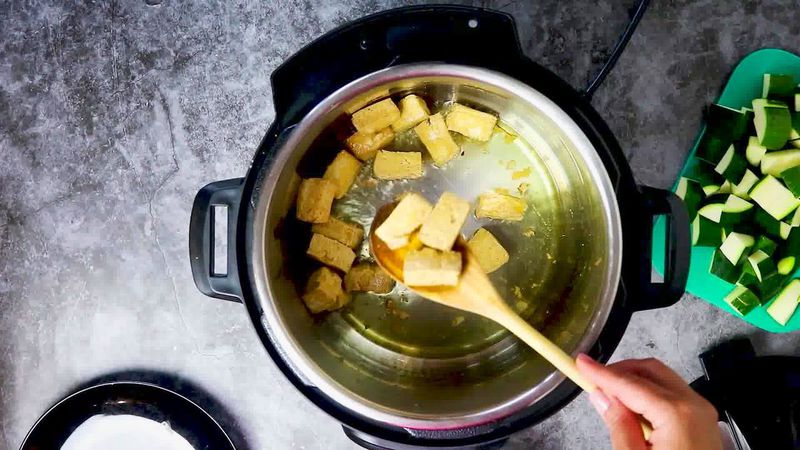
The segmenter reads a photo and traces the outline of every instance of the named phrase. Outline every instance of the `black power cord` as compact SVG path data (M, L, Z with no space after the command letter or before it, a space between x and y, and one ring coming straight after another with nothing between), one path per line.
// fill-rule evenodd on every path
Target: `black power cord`
M590 99L609 73L613 68L624 50L636 29L649 4L649 0L639 0L627 26L619 38L611 53L603 66L591 81L583 94L585 98Z

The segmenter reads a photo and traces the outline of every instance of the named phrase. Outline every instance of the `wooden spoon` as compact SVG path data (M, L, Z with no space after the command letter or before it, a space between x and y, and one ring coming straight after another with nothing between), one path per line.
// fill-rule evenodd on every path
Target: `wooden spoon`
M500 296L487 276L479 265L474 255L470 252L464 239L460 235L455 242L453 250L462 253L462 272L457 286L425 287L408 287L413 291L426 298L441 304L476 314L491 319L507 329L530 346L560 371L584 390L590 392L596 391L596 386L579 372L574 359L521 318ZM371 251L378 265L398 282L403 283L403 264L406 253L410 250L408 246L393 251L373 233L389 215L397 203L392 203L382 207L376 214L370 229L369 240Z
M596 386L579 372L574 359L524 320L502 299L485 273L480 267L475 257L470 251L465 240L459 235L452 250L462 253L462 271L457 286L424 287L408 287L413 291L426 298L444 305L476 314L491 319L507 329L531 347L583 390L590 393L597 390ZM398 282L404 283L403 266L405 256L417 240L413 236L409 245L392 251L374 232L386 219L395 207L396 202L384 206L377 211L370 229L369 240L371 251L378 265ZM653 429L645 419L640 418L646 440Z

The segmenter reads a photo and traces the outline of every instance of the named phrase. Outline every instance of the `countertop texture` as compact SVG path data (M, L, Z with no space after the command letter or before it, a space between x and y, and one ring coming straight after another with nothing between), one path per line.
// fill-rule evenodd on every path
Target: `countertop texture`
M88 380L121 370L142 369L170 372L205 389L223 405L249 449L353 449L337 423L306 400L283 378L263 349L241 305L205 298L193 285L187 257L187 228L193 195L207 182L244 175L256 147L273 118L269 73L304 44L339 25L369 13L414 2L350 0L334 2L247 1L183 2L168 0L79 2L0 2L0 424L0 449L17 448L31 425L54 402ZM617 66L594 97L594 105L616 134L639 182L660 187L671 185L697 131L703 105L715 98L725 77L743 55L765 46L800 51L800 25L794 0L734 2L655 0ZM514 13L525 52L580 89L598 68L624 26L632 0L514 2L505 0L470 3ZM736 336L750 336L759 352L792 354L800 347L800 334L771 336L689 295L673 308L636 314L613 359L653 356L662 359L690 380L701 374L696 354L717 342ZM509 439L506 448L602 448L610 446L602 424L583 395L552 418Z

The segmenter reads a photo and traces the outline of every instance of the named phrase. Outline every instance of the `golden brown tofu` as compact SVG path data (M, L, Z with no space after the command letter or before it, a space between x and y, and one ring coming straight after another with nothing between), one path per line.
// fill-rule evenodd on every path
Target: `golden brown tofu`
M336 192L335 197L338 199L343 197L351 187L361 167L359 160L343 149L336 156L332 162L328 166L322 178L332 181L336 184Z
M459 252L447 251L443 252L427 247L417 250L412 250L405 256L403 271L404 283L410 286L457 286L461 271L462 263L462 256Z
M459 154L460 149L453 139L448 130L441 113L429 116L428 120L417 125L414 129L416 133L425 146L437 166L443 165Z
M350 292L357 291L372 292L382 294L390 292L393 288L395 284L394 280L387 274L375 263L362 262L354 266L347 273L344 278L344 283L346 291Z
M422 160L422 155L418 152L401 152L379 151L375 159L373 167L373 173L376 178L387 180L408 179L418 178L423 175Z
M356 255L351 248L335 240L315 232L312 236L307 252L309 256L324 264L338 269L346 273L351 267Z
M331 238L351 248L355 248L362 242L364 231L360 225L343 221L331 216L327 222L312 225L312 232Z
M316 223L324 223L329 219L331 207L336 193L337 187L335 183L329 180L321 178L309 178L302 181L298 189L296 213L297 219L305 222Z
M375 133L389 126L401 117L400 111L391 99L388 98L368 106L352 114L352 122L354 126L359 132L368 133Z
M483 228L479 228L468 242L468 247L475 257L478 263L487 274L495 271L505 264L509 259L509 254L492 233Z
M346 139L346 143L348 147L356 157L362 161L368 161L374 158L379 150L390 144L393 140L395 135L391 128L387 127L375 133L367 133L357 132Z
M410 234L420 227L432 210L432 205L423 197L416 193L409 193L403 197L395 208L386 219L375 231L375 235L387 244L388 248L395 249L405 246L409 241Z
M524 199L494 190L479 195L478 202L475 213L477 218L488 218L500 220L521 221L528 206Z
M321 267L312 273L306 285L305 291L302 298L309 311L313 313L318 313L324 311L332 311L340 308L346 305L350 301L350 297L342 288L342 279L338 274L326 267Z
M440 250L451 250L454 243L469 213L470 205L468 202L449 192L443 193L427 218L422 224L419 236L420 241L427 246Z
M446 119L446 124L448 129L459 133L469 138L484 142L490 139L497 121L497 117L493 115L458 104L454 104L452 108L448 113Z
M401 113L399 119L392 124L392 129L397 133L403 132L412 128L427 118L431 114L425 101L421 98L412 94L401 99L399 103L399 108Z

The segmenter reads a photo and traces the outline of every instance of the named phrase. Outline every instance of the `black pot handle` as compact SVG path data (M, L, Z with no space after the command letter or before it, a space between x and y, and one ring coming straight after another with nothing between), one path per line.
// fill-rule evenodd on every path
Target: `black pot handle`
M636 299L634 309L639 311L666 307L674 304L684 295L689 272L691 253L691 245L688 214L684 205L680 198L670 191L650 187L640 186L647 213L644 239L645 245L644 260L642 266L644 270L642 275L646 280L642 294L644 298ZM663 282L650 282L650 277L652 269L652 233L655 218L661 215L665 216L665 254Z
M189 253L194 282L199 290L210 297L242 303L242 294L238 276L238 267L236 253L236 226L244 179L238 178L209 183L196 194L191 214L189 233ZM215 274L214 261L214 206L227 206L227 266L224 274Z

